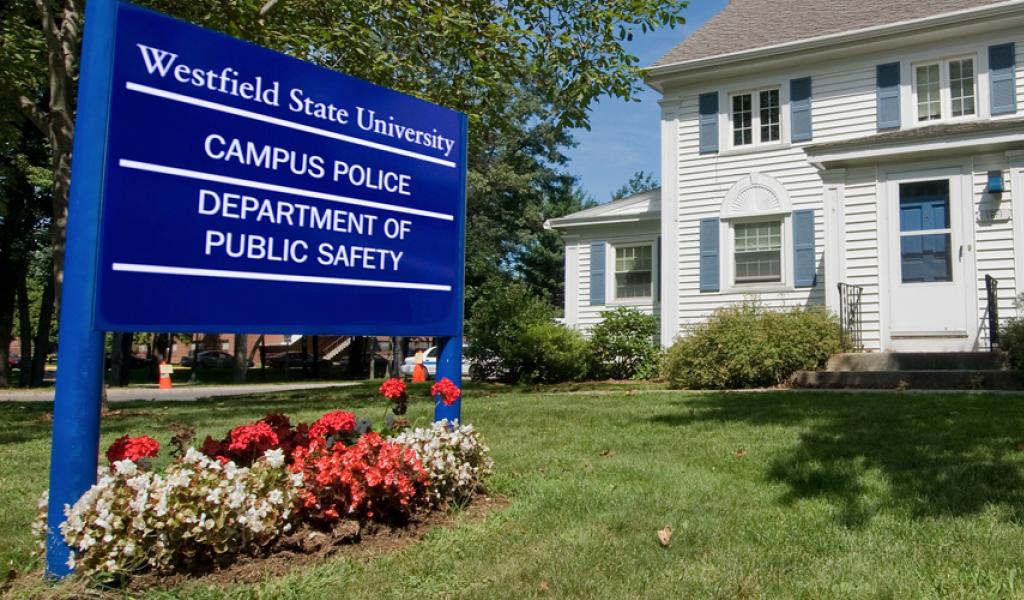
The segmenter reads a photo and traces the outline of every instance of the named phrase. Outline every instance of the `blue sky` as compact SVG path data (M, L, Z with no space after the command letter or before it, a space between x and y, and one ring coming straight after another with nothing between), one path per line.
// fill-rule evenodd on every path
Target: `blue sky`
M659 94L646 86L639 103L606 98L591 108L591 131L579 130L574 134L579 146L568 151L570 172L578 177L581 187L599 202L608 201L613 192L627 181L634 172L641 170L653 172L660 182L660 110L657 102ZM649 66L726 5L728 0L692 0L689 7L684 9L685 25L680 28L660 30L644 35L637 33L625 48L639 57L641 66Z

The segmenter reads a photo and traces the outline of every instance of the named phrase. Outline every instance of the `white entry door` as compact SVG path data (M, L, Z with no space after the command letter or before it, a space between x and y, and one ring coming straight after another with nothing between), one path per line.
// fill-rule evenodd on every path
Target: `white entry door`
M958 171L921 173L919 177L901 176L887 182L889 288L887 312L890 349L900 351L964 351L973 349L976 334L971 312L974 303L970 301L974 276L973 237L965 234L973 213L969 195L962 190L963 177Z

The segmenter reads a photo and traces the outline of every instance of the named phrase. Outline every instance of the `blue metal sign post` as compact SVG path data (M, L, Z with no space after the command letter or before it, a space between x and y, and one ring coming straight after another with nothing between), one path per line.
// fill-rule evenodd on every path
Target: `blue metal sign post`
M58 530L65 505L73 504L94 481L97 465L103 331L199 331L366 335L442 336L437 375L461 385L467 120L465 115L205 29L115 0L90 0L86 13L60 331L60 368L54 414L47 570L54 577L68 574L68 551ZM438 401L434 419L459 419L461 403L445 406Z

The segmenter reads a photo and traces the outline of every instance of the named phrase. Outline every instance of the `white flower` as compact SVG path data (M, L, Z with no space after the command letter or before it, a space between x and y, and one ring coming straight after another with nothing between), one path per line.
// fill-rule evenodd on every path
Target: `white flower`
M115 471L118 475L130 477L136 474L138 470L137 466L132 460L122 460L114 463L113 466Z
M285 459L283 449L277 448L275 449L267 450L264 455L265 458L268 465L273 468L278 468L284 465Z

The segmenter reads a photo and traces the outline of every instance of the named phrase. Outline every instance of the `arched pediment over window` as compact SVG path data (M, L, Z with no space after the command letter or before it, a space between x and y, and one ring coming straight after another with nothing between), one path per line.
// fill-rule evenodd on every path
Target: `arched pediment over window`
M719 217L724 220L775 215L782 215L791 213L791 200L784 186L773 177L755 172L740 179L726 194Z

